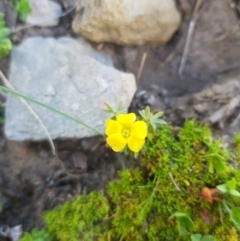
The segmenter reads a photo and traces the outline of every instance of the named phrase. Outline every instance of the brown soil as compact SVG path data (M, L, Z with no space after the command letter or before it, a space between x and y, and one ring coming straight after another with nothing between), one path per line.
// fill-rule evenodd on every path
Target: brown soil
M203 5L198 12L198 16L185 67L182 74L178 74L179 69L190 21L192 17L195 1L191 0L178 0L178 6L182 14L182 24L180 29L166 47L155 47L146 45L139 47L124 47L106 43L97 45L92 43L94 47L108 54L112 57L117 68L127 72L132 72L138 77L140 63L144 55L148 55L138 80L138 90L131 106L131 110L137 111L146 105L150 105L155 109L167 109L169 105L169 99L193 93L209 87L213 83L219 82L223 83L238 76L240 82L240 34L239 27L240 5L238 0L213 0L203 1ZM94 189L103 189L108 181L116 177L117 170L134 165L135 161L128 159L122 154L116 154L107 148L103 139L97 137L83 140L54 140L59 158L52 156L47 142L14 142L6 140L3 133L0 138L0 201L3 205L3 210L0 216L0 225L4 224L11 227L22 224L24 230L30 230L34 227L40 228L42 224L41 215L43 210L50 209L84 191L88 192ZM62 17L58 26L51 28L44 28L32 27L17 31L10 36L15 46L26 38L33 36L59 37L69 35L75 37L71 29L71 23L74 16L74 10L67 15ZM13 30L23 24L16 18L16 14L7 6L7 0L3 0L0 4L0 12L4 12L7 26ZM10 57L0 59L0 69L8 77ZM74 0L59 0L65 12L72 7ZM188 102L183 102L182 113L192 107ZM176 115L171 119L171 112L167 115L170 121L178 122ZM235 112L239 113L239 108L235 108ZM187 116L181 115L181 119Z

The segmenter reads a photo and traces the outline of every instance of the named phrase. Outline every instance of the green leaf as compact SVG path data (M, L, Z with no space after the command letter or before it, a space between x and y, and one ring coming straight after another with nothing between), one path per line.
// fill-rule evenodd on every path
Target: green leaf
M102 110L106 113L108 113L112 114L113 113L109 110Z
M0 39L0 57L4 57L8 55L12 48L12 44L10 40L8 39Z
M117 107L117 112L121 112L124 108L122 105L122 102L120 102Z
M152 134L152 135L155 135L155 129L154 129L154 126L150 122L148 126L148 133ZM154 124L154 125L156 125ZM156 126L155 127L156 127Z
M178 230L180 235L181 235L185 234L186 230L186 229L191 230L194 228L194 225L192 221L189 217L180 217L182 218L177 218L178 226Z
M211 160L209 160L209 167L208 168L210 173L213 173L214 171L213 161Z
M216 159L214 158L212 162L213 162L213 166L216 171L220 173L225 172L228 170L228 169L225 163L221 160L217 158Z
M233 223L237 226L240 226L240 207L233 207L230 214L230 218Z
M204 235L201 239L201 241L215 241L215 237L211 235Z
M220 192L225 193L227 192L227 188L226 184L223 184L219 185L216 187Z
M178 217L183 217L188 216L186 214L182 212L177 211L171 215L170 218L171 220L173 217L180 218Z
M147 137L150 142L152 142L153 138L154 135L152 133L148 132Z
M115 116L116 115L124 109L124 107L123 107L121 102L117 105L116 112L109 104L105 103L104 104L106 107L105 111L104 109L103 111L107 113L113 114Z
M191 237L191 241L200 241L202 236L201 234L192 234Z
M138 112L140 113L139 114L146 120L147 120L147 118L145 114L145 112L146 111L142 110Z
M3 15L1 13L0 15L0 57L4 57L8 55L12 48L12 44L10 40L7 36L9 35L10 31L9 29L5 27L5 23L3 19Z
M233 190L236 189L236 182L235 178L232 178L230 181L226 182L226 185L229 190Z
M147 118L148 119L149 119L151 114L149 106L146 106L145 109L145 115Z
M149 124L151 125L154 131L154 133L157 127L155 123L151 122Z
M201 234L192 234L191 237L191 241L215 241L215 237L211 235L206 235L202 236Z
M156 119L158 120L154 120L154 123L159 124L166 124L166 121L165 121L161 119ZM152 122L152 119L151 120Z
M238 197L240 197L240 192L239 192L236 190L229 190L228 193L233 196Z
M177 219L177 228L180 235L184 235L186 232L186 228L183 223L183 222L180 221L180 219Z
M6 38L10 33L10 30L8 28L4 27L2 28L0 28L0 39Z
M155 114L151 117L151 120L154 121L156 120L163 115L163 112L159 112Z
M170 217L171 220L174 216L177 220L177 227L180 235L181 235L185 234L186 230L186 229L191 230L195 229L194 228L194 224L190 217L186 214L181 212L176 211L178 212L176 212L172 215Z
M107 109L103 111L114 114L114 111L110 105L106 103L103 104L106 105Z
M190 217L186 215L185 217L180 218L180 219L182 223L183 225L184 223L184 226L190 230L194 229L194 224Z

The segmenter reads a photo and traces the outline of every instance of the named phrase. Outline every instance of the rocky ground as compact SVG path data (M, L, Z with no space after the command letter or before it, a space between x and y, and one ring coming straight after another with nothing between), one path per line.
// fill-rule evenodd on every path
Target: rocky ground
M180 28L169 43L161 47L157 47L147 44L136 47L129 47L106 43L90 43L93 48L111 57L115 68L122 71L133 73L137 81L137 91L129 109L136 112L148 104L155 110L164 110L166 119L176 125L181 125L185 118L194 118L211 126L216 135L226 135L230 136L239 131L240 89L240 1L224 0L217 0L203 1L202 6L197 12L197 18L194 14L195 1L189 0L177 0L178 6L182 16L182 22ZM47 141L10 141L6 139L1 128L0 147L0 188L1 194L0 201L3 205L3 210L0 216L0 225L7 225L11 227L21 224L24 230L30 230L34 227L40 228L42 224L41 219L41 212L67 200L84 191L88 192L94 189L103 189L108 180L115 178L117 170L137 164L134 160L130 160L121 154L116 154L106 147L104 139L100 137L78 139L54 140L57 152L57 157L52 156L49 145ZM75 15L74 0L58 0L65 14L61 17L58 25L54 27L26 27L16 18L16 14L7 5L5 0L0 5L0 11L5 13L7 26L12 30L11 39L16 46L21 44L23 40L33 36L51 37L58 38L64 36L76 37L71 28L71 24ZM7 77L9 76L10 57L0 59L0 68ZM184 51L190 23L196 23L188 51ZM180 68L183 55L187 62ZM6 96L1 96L2 104Z

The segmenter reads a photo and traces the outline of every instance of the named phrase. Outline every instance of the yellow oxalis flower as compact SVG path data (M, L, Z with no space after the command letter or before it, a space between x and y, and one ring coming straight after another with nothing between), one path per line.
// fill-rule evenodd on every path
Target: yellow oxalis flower
M134 152L139 152L145 142L145 139L147 135L147 124L143 121L136 121L136 116L133 112L128 114L120 114L117 116L117 120L113 120L111 119L106 120L106 126L105 133L107 136L107 142L110 147L116 152L120 152L126 145L127 144L130 150Z

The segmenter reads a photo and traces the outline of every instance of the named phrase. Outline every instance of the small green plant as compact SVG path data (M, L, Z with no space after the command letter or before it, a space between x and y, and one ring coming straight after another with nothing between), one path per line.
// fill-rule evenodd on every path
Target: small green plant
M17 3L15 8L17 12L18 13L21 20L24 21L25 21L25 20L27 16L31 11L31 8L29 4L28 0L19 0Z
M179 129L173 128L169 125L163 125L156 130L156 134L151 141L147 141L139 157L142 166L132 169L127 169L119 172L119 179L109 183L105 194L94 193L79 196L75 201L65 204L45 213L44 217L48 232L59 241L87 241L120 241L171 241L232 241L239 240L240 218L240 198L237 194L240 190L240 174L237 154L232 150L225 149L221 142L213 140L211 133L207 127L199 125L192 121L187 121L183 127Z
M147 106L144 110L140 111L141 118L137 118L136 113L131 113L125 114L119 113L122 109L121 103L119 104L116 111L109 105L105 103L108 108L104 111L113 115L111 118L106 120L106 126L105 133L107 136L106 140L108 145L116 152L120 152L124 150L127 151L129 150L135 153L135 157L144 145L146 136L151 139L154 134L158 124L166 124L164 120L159 119L163 114L163 112L159 112L154 115L150 112L150 108Z
M4 15L0 13L0 57L4 57L7 56L10 52L12 48L12 44L10 39L8 37L10 30L5 26L5 22L3 16Z
M7 0L9 1L9 5L19 14L19 18L23 21L25 21L25 20L27 16L31 11L31 6L30 8L29 1L27 0Z
M50 235L47 231L43 229L41 230L34 229L29 233L25 232L23 236L19 241L52 241L52 239Z

